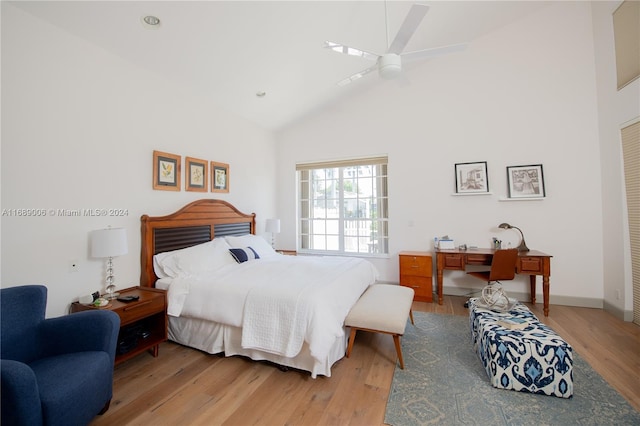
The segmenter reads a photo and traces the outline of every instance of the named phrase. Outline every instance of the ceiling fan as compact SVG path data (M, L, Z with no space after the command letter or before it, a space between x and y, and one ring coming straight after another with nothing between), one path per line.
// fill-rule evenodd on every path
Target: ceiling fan
M427 58L460 51L466 49L466 44L457 44L404 53L402 53L405 47L417 29L429 9L427 5L413 4L400 28L385 54L380 55L330 41L325 41L324 47L338 53L361 57L376 61L375 64L338 82L338 86L344 86L376 70L383 79L394 79L402 73L402 61L410 61ZM386 2L385 4L385 20L386 18Z

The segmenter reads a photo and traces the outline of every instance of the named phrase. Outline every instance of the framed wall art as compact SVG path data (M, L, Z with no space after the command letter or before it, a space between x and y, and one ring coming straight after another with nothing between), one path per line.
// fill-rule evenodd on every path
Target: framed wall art
M507 172L508 187L509 193L509 198L545 198L545 189L542 164L537 165L509 166L506 168Z
M153 189L158 190L181 191L181 157L177 155L153 150Z
M211 161L211 174L212 182L211 191L214 192L229 193L229 164L215 162Z
M456 194L472 194L489 193L489 187L487 169L487 161L481 162L457 163L455 165L456 187Z
M190 157L185 157L185 188L187 191L208 192L208 184L209 172L208 161Z

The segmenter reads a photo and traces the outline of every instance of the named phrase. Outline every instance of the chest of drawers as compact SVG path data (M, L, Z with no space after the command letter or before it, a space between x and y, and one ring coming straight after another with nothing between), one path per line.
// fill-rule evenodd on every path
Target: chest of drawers
M399 253L400 286L401 285L413 288L415 292L414 301L432 302L433 298L432 271L433 271L432 262L432 257L430 252L411 251L404 251Z

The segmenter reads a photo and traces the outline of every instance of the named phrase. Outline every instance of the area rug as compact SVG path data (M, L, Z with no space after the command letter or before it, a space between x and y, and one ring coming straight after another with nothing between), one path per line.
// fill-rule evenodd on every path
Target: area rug
M640 425L640 414L574 351L574 396L569 399L493 388L479 359L472 347L468 317L414 312L415 327L408 322L402 341L405 369L396 366L385 415L385 423L396 426L421 425L570 425Z

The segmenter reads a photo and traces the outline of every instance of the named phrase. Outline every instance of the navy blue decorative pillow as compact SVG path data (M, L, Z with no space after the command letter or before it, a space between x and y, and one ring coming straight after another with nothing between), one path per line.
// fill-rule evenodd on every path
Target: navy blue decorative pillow
M238 263L242 263L251 260L258 259L260 258L256 251L250 247L245 248L233 248L229 249L231 254Z

